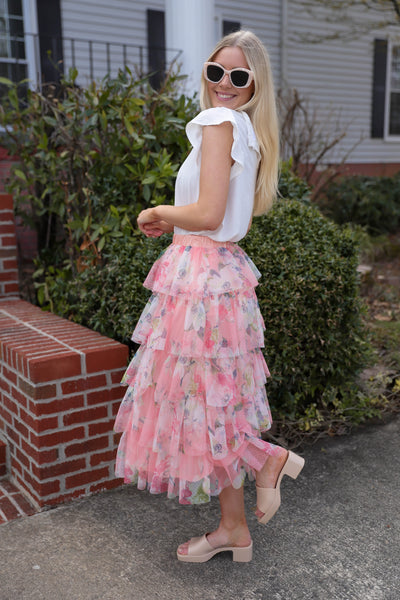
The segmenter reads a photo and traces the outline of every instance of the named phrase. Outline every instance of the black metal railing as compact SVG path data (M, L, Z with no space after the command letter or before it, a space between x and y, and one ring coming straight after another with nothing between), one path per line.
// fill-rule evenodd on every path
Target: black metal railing
M147 46L122 42L114 42L48 35L42 35L26 33L22 36L7 36L6 41L10 50L8 56L0 56L0 75L7 76L13 80L18 73L25 73L29 63L34 64L36 68L36 84L59 80L61 74L66 72L70 67L77 69L80 77L92 80L117 71L121 68L128 66L140 77L153 73L163 73L170 68L173 63L178 61L183 51L154 46Z

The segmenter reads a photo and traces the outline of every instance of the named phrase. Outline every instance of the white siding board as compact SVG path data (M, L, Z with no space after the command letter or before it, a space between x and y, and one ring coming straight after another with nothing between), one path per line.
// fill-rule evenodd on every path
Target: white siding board
M94 78L102 78L107 72L106 47L99 42L110 42L111 73L115 74L123 64L123 55L122 44L139 46L137 48L127 47L128 64L133 69L140 60L140 50L141 46L144 59L144 68L147 68L147 32L146 9L164 10L164 0L153 0L149 2L137 2L130 0L86 0L82 2L75 0L61 0L61 4L63 35L65 39L64 50L64 60L66 70L72 65L72 54L69 39L90 40L99 44L93 44L93 55L96 51L94 63ZM89 80L89 63L88 44L83 42L77 42L75 53L76 66L80 74L79 83L84 84Z
M290 87L295 87L316 109L320 123L334 122L334 112L348 132L336 154L345 154L364 136L349 158L347 162L400 162L400 143L370 138L373 61L373 37L385 37L387 32L380 30L347 41L331 40L318 44L313 44L299 41L299 36L306 36L311 33L332 34L339 26L320 19L311 19L309 13L299 9L298 0L288 0L287 65L287 80ZM144 69L147 62L147 34L146 9L165 10L165 0L84 0L61 0L63 34L65 38L64 57L66 70L73 64L69 38L111 43L110 54L113 75L123 63L122 44L142 46ZM275 80L277 88L281 85L282 0L254 0L246 2L242 0L215 0L215 18L221 28L223 19L239 21L243 29L250 29L258 35L269 51ZM89 64L88 47L82 42L78 42L75 51L76 65L80 73L79 83L84 84L89 80ZM99 79L107 73L106 47L93 43L93 49L97 60L94 64L94 76ZM127 47L127 56L131 67L139 62L139 49ZM360 22L373 22L377 14L365 12L356 15ZM220 31L215 34L219 39Z
M299 35L306 36L317 31L321 34L331 33L338 30L338 25L329 24L322 21L310 21L307 14L294 10L296 2L289 0L290 9L289 14L288 69L288 87L294 87L317 109L320 122L328 121L335 110L342 125L342 129L347 129L347 134L340 146L335 152L337 157L344 156L354 145L358 144L351 153L346 162L356 163L400 162L400 143L370 138L373 65L373 41L375 37L386 37L382 30L367 33L349 40L331 40L316 44L298 41ZM371 22L374 17L370 12L357 14L359 22L364 23Z
M279 83L280 73L280 43L281 21L281 0L259 1L244 2L241 0L216 0L215 4L216 12L222 23L222 19L229 20L235 20L240 22L243 29L249 29L259 36L269 53L271 61L274 78L277 84Z

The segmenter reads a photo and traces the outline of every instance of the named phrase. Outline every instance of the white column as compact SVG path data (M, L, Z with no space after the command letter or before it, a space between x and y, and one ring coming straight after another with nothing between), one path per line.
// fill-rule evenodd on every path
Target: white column
M168 49L183 50L178 60L181 65L181 73L189 76L185 85L187 91L198 91L200 86L200 76L203 63L209 55L216 43L215 34L215 11L214 0L165 0L166 22L166 45Z

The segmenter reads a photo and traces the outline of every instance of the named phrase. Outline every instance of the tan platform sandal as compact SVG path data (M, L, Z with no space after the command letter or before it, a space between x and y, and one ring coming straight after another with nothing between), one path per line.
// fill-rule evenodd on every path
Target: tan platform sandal
M264 513L263 516L258 518L259 523L264 524L268 522L272 518L279 508L281 503L280 488L280 484L283 476L287 475L294 479L296 479L303 467L305 462L303 458L290 451L289 450L286 462L280 472L275 488L265 488L256 486L257 496L257 509Z
M207 533L202 536L193 538L189 541L188 554L184 555L177 552L177 556L178 560L185 562L200 563L208 561L216 554L221 552L232 551L232 556L234 562L249 562L252 558L252 550L253 546L252 541L248 547L221 546L223 547L214 548L210 545L207 539Z

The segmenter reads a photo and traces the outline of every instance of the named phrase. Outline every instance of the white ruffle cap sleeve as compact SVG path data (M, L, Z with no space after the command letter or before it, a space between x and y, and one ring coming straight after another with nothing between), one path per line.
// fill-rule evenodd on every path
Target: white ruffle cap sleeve
M197 151L197 162L200 163L201 157L202 130L203 126L212 125L218 125L229 121L233 127L233 142L231 150L231 154L234 164L232 165L230 177L231 180L241 173L244 167L245 150L244 146L245 142L259 152L258 143L253 133L253 140L250 139L253 127L247 128L247 139L239 134L238 115L234 110L224 107L216 107L202 111L191 121L186 125L186 134L194 150ZM247 113L240 113L242 114L249 119Z

